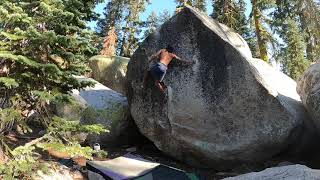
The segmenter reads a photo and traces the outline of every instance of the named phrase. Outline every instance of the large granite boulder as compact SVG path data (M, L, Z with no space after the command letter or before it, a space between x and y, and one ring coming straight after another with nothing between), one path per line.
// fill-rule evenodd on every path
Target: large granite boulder
M138 130L135 125L129 113L127 98L123 95L113 90L90 78L80 77L76 77L80 80L92 81L95 83L94 87L88 87L80 91L76 90L71 91L74 98L74 102L57 104L56 106L56 112L58 116L70 119L70 120L79 121L83 124L102 124L105 128L109 130L110 132L97 135L89 135L86 140L91 144L95 143L99 143L103 146L112 146L129 143L130 140L134 141L134 137L138 136L139 134Z
M129 60L129 58L122 57L116 56L110 56L98 55L90 58L89 63L89 65L92 70L92 78L96 80L108 87L120 93L125 94L126 89L125 84L126 77L125 79L125 77Z
M225 178L224 180L280 180L278 179L285 180L319 180L320 178L320 170L311 169L306 166L297 164L298 165L292 165L288 166L278 167L269 168L260 172L255 172L229 178Z
M310 115L316 125L319 132L320 132L320 63L316 63L318 64L314 64L308 68L304 74L298 81L297 91L299 94L303 103Z
M303 106L296 91L296 83L284 74L275 70L269 65L261 60L253 59L233 43L239 41L240 36L230 36L225 32L231 30L192 8L188 6L168 21L159 29L145 40L134 54L129 63L127 72L128 84L128 97L131 113L141 132L152 141L161 150L171 156L197 166L205 167L209 166L219 169L224 169L245 162L258 162L280 153L294 141L298 141L306 114ZM142 88L142 83L144 71L148 66L147 57L170 43L175 49L178 56L190 61L196 61L195 65L187 65L181 62L174 61L170 64L164 82L169 88L165 94L161 94L149 79L146 88Z

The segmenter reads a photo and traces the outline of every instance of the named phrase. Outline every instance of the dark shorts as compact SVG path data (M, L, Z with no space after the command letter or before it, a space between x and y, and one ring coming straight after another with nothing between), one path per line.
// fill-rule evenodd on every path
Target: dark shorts
M167 66L164 64L159 62L155 64L150 68L150 72L152 76L155 80L160 80L158 81L162 82L165 76L167 70Z

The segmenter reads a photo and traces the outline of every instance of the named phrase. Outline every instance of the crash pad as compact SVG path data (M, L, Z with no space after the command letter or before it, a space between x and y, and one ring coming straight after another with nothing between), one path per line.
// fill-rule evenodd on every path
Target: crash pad
M101 180L105 179L110 180L168 180L176 179L183 180L201 180L195 174L191 173L185 173L187 172L172 167L149 161L131 154L127 154L125 155L111 160L103 161L87 161L88 176L89 180Z

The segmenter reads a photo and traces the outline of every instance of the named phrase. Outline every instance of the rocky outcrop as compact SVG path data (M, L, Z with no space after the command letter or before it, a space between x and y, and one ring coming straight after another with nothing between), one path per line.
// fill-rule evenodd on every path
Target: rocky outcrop
M225 169L243 162L259 162L281 152L293 142L298 140L306 113L297 93L295 82L284 74L275 70L269 65L261 60L251 58L251 53L246 54L247 45L239 35L229 36L235 32L188 6L168 21L159 29L145 40L134 54L129 63L127 75L128 81L128 97L131 113L141 132L152 141L162 151L176 158L197 166L209 166L218 169ZM161 94L149 79L146 88L141 88L144 70L148 67L147 57L168 44L175 47L176 54L184 59L197 62L193 65L188 65L175 61L170 64L164 82L169 88L165 94ZM234 42L241 42L243 49L238 47Z
M92 77L96 80L108 87L120 93L125 94L126 89L125 84L125 77L129 60L129 58L122 57L116 56L108 56L99 55L92 57L89 61L89 65L92 70Z
M107 133L103 133L99 135L88 135L87 140L90 144L98 142L103 146L111 146L124 143L128 143L131 139L133 141L135 136L139 135L137 128L132 120L129 112L127 98L121 94L116 92L111 89L92 79L83 77L78 77L79 81L80 80L92 81L96 83L94 87L88 87L81 91L73 90L72 96L75 98L74 102L65 104L58 104L56 107L57 115L73 120L79 120L83 124L101 124L111 132Z
M320 132L320 63L316 63L318 64L314 64L310 67L307 70L304 74L298 81L297 91L299 94L303 103L310 115L317 127L319 134Z
M315 170L303 165L289 165L291 166L287 166L279 167L269 168L263 171L250 173L238 176L229 178L225 178L224 180L280 180L278 179L285 180L319 180L320 178L320 170Z

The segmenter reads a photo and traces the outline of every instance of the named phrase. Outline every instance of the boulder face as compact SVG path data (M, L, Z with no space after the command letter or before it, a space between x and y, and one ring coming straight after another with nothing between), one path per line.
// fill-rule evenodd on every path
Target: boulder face
M128 106L127 98L123 95L114 91L111 89L92 79L83 77L77 77L77 79L82 80L91 81L95 82L94 87L88 87L80 91L76 90L72 90L72 95L76 101L69 104L64 104L56 105L56 112L58 116L70 119L70 120L79 121L83 124L100 124L110 131L109 133L103 133L99 135L89 135L86 140L91 144L95 143L99 143L103 146L115 146L121 144L125 144L130 143L129 140L134 141L135 137L139 136L139 132L131 118Z
M104 85L120 93L125 94L126 87L125 86L125 82L126 78L125 77L129 60L129 58L122 57L116 56L110 56L98 55L90 58L89 63L89 65L92 70L92 77Z
M229 178L225 178L224 180L280 180L278 179L285 180L300 180L304 179L309 180L319 180L320 178L320 170L315 170L307 167L307 166L296 164L298 165L294 165L279 167L269 168L263 171L250 173L238 176Z
M171 156L196 166L223 169L245 162L258 162L281 152L300 135L305 111L295 90L296 86L295 82L285 75L275 70L262 60L252 59L250 54L245 54L245 49L240 49L232 42L239 42L239 36L229 36L226 31L234 33L231 29L227 28L203 14L188 6L168 21L156 32L148 37L134 54L129 63L127 72L128 84L128 98L131 114L142 133L152 141L161 150ZM169 88L165 94L160 93L151 80L147 81L147 87L141 89L144 71L148 66L148 57L168 44L172 45L175 49L175 53L184 59L197 61L192 65L187 65L182 62L173 61L169 66L164 82Z
M316 63L318 64L314 64L310 67L307 70L304 74L298 81L297 91L299 94L303 103L310 115L316 125L319 133L320 131L320 63Z

